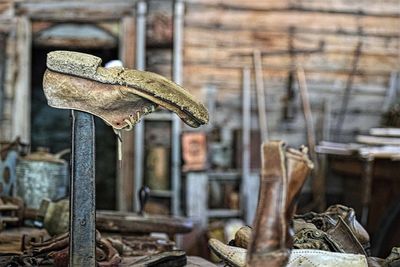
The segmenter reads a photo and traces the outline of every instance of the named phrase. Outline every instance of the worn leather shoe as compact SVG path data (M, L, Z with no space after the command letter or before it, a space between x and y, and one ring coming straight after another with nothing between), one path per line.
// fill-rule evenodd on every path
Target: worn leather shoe
M192 127L197 127L208 122L208 113L205 107L197 101L182 87L163 77L154 73L123 68L119 67L107 68L101 67L101 58L83 53L64 51L54 51L47 55L47 69L44 75L43 84L45 94L49 105L56 108L78 110L90 113L101 118L115 129L123 129L130 130L139 120L142 116L154 111L158 105L176 113L185 123Z

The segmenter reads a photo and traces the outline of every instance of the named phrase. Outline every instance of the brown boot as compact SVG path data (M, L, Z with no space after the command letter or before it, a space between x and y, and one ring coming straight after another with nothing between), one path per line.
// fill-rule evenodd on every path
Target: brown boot
M309 159L307 155L307 148L303 146L298 150L289 148L285 153L286 157L288 177L289 184L288 187L288 199L296 199L302 188L309 172L312 167L312 163ZM243 248L247 248L250 241L253 229L249 226L243 226L235 233L235 239L231 243L235 246ZM296 210L296 201L289 201L290 206L288 207L287 218L292 218ZM288 237L287 242L289 242L288 246L291 246L290 242L292 239ZM290 227L289 230L293 228Z
M295 201L303 185L308 173L312 166L306 155L306 150L301 151L297 151L290 149L286 151L284 143L280 140L262 144L262 167L260 183L260 193L252 240L249 246L249 251L247 261L247 266L266 266L266 262L270 267L285 266L289 257L292 240L292 231L290 231L290 226L293 214L296 206Z

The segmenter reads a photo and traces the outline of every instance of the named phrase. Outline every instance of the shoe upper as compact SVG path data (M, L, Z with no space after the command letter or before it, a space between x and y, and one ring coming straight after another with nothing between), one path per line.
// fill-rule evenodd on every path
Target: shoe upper
M80 109L98 116L92 109L84 110L88 94L94 94L92 103L87 104L98 109L103 108L103 112L108 113L105 104L112 108L109 112L117 112L120 106L114 102L127 102L124 106L132 102L131 114L122 121L127 119L135 123L136 120L128 119L130 115L136 118L138 116L136 106L140 105L139 114L141 116L154 111L151 107L159 105L169 110L174 112L186 123L192 127L197 127L208 122L208 113L204 105L194 99L192 95L180 86L164 77L154 73L118 67L108 68L104 68L100 66L102 62L100 58L88 54L66 51L53 51L48 54L47 59L47 63L48 71L46 71L43 84L45 93L50 105L59 108L70 108L74 110L73 101L80 101ZM68 88L70 82L77 77L94 82L98 82L98 87L104 87L96 92L89 92L90 88L78 87L76 82L74 89ZM49 77L53 73L57 73L64 74L63 79L63 83L58 83L54 84L55 81ZM118 125L108 121L107 122L117 129L125 128L132 125L126 124ZM95 99L109 98L108 103L106 100L101 102ZM66 79L65 76L71 76L71 79ZM71 103L70 107L66 104ZM63 106L59 103L63 102Z

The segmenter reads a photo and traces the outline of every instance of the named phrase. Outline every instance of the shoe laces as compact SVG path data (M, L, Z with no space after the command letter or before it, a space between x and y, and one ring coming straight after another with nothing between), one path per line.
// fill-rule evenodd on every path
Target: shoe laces
M136 111L135 115L132 114L128 116L130 117L124 119L124 121L127 125L127 126L121 129L117 129L113 127L113 130L117 137L118 161L119 160L120 165L121 167L122 157L122 130L129 131L133 129L134 125L140 122L140 118L143 116L153 112L156 108L156 106L155 105L151 105L148 107L144 107L143 109Z

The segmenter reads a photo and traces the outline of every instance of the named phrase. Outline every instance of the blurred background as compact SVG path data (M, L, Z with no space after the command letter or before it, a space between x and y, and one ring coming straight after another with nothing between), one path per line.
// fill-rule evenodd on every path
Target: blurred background
M196 129L189 129L168 111L161 110L145 118L132 132L124 133L122 147L122 164L117 161L117 139L112 129L96 117L96 203L98 209L132 212L140 209L137 192L143 185L150 187L150 195L145 207L147 213L152 214L188 216L196 223L193 232L182 237L181 245L193 255L208 256L206 241L211 235L227 242L233 230L244 224L252 224L257 204L261 156L260 147L263 140L283 140L292 147L307 145L316 166L303 189L298 212L316 211L321 212L330 205L338 203L355 208L358 219L372 236L372 248L376 255L387 256L392 246L400 243L400 176L399 172L400 144L399 74L400 68L400 4L399 0L361 1L329 0L188 0L184 1L162 0L137 1L133 0L99 1L1 0L0 5L0 137L1 145L0 196L21 196L29 204L24 187L25 175L15 157L6 156L15 151L20 161L38 150L54 154L71 147L71 128L70 111L50 108L42 91L42 79L46 66L46 53L55 50L69 50L93 54L103 59L103 65L112 60L119 60L123 66L155 72L179 83L207 107L210 113L210 124ZM68 182L55 185L63 192L53 199L67 196ZM67 153L62 156L66 165L71 155Z

